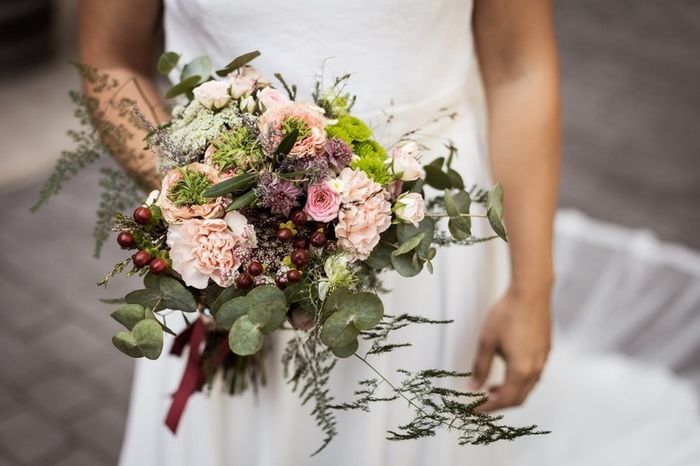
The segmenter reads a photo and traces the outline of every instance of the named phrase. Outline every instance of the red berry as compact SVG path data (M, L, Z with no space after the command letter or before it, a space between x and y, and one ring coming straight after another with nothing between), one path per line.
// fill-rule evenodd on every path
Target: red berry
M296 237L292 243L293 248L298 249L308 249L309 245L309 240L305 237L299 236L297 237Z
M303 249L294 249L291 254L291 262L298 267L302 267L308 262L309 258L309 254L307 250Z
M152 214L151 210L146 207L141 206L135 209L133 216L134 220L139 224L144 225L148 224L152 218Z
M156 275L160 274L166 270L168 266L167 262L164 259L160 258L156 258L156 259L151 260L149 268L150 272Z
M253 261L248 265L247 269L247 273L251 275L252 276L257 276L263 273L264 272L264 268L262 264L261 263L257 261Z
M278 288L283 289L287 286L288 282L288 280L286 276L279 276L275 281Z
M252 287L254 283L253 279L250 275L246 273L239 274L235 281L237 287L241 289L248 289Z
M293 212L290 218L290 220L295 224L293 225L302 226L306 224L308 220L306 213L300 210L296 210L298 211Z
M291 229L287 228L282 228L277 231L277 238L282 241L288 241L293 237L293 233Z
M287 271L287 280L292 283L296 283L300 281L302 277L302 273L298 270L294 269Z
M123 231L118 234L117 239L117 243L123 248L127 249L132 248L135 244L135 240L134 236L131 232L127 231Z
M132 260L135 266L140 268L145 266L151 262L152 257L146 250L140 250L132 255Z
M326 244L327 240L325 234L321 231L316 231L311 235L310 240L311 245L315 247L322 247Z

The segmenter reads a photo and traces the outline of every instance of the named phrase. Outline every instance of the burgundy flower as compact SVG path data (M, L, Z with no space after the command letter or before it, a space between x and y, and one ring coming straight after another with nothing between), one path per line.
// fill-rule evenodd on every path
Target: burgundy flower
M261 175L259 179L258 196L261 200L263 205L271 210L272 214L279 214L288 216L293 207L299 206L298 199L303 191L290 181L281 178L268 172Z
M338 138L333 138L328 140L325 146L326 154L327 152L328 161L331 165L337 168L345 168L350 164L352 157L352 150L346 142Z

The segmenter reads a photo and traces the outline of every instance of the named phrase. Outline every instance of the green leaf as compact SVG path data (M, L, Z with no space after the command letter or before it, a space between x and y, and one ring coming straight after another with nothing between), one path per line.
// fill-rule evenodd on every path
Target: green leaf
M158 73L162 75L166 75L170 73L177 65L181 55L174 52L164 52L159 58L157 65L157 69Z
M401 244L407 241L411 238L420 233L424 233L425 235L420 244L417 250L420 256L426 256L434 238L435 228L435 223L430 217L425 217L416 227L411 224L398 224L396 229L397 237L397 241Z
M448 177L449 177L451 182L452 188L459 189L464 189L465 186L463 180L461 176L458 172L451 168L449 168L447 172Z
M162 297L159 290L149 288L149 289L134 290L126 295L125 299L128 304L139 304L145 308L147 307L157 311L163 309L162 304Z
M459 241L466 240L470 236L470 232L469 217L455 217L449 219L448 224L448 228L451 234L454 239Z
M353 324L358 330L369 330L379 323L383 317L384 310L382 301L376 294L369 292L360 292L356 293L348 294L342 298L338 304L339 309L338 313L345 313L350 317Z
M256 183L257 175L252 173L245 173L223 181L218 183L210 187L203 193L205 197L219 197L227 194L245 190L251 188Z
M394 250L394 248L388 244L380 242L372 251L368 258L365 260L365 264L374 269L382 269L391 265L391 255Z
M170 88L166 93L165 98L169 99L177 96L183 94L191 92L200 82L201 78L202 77L194 75L196 76L191 76L175 85Z
M136 324L132 331L133 338L142 354L147 358L153 360L158 358L162 352L163 344L163 332L158 322L150 319L146 319Z
M238 288L232 286L223 290L215 299L210 306L210 310L214 316L223 304L237 297L244 295L244 291Z
M207 80L208 80L213 72L213 66L211 60L208 56L201 56L195 58L184 66L180 79L183 81L191 77L195 76L199 78L198 85Z
M128 304L119 308L112 313L110 316L129 330L131 330L140 321L146 318L146 310L141 304Z
M491 190L488 195L486 206L487 210L487 216L490 224L495 233L502 239L507 242L508 240L506 231L502 221L503 219L503 198L504 196L503 189L500 183L496 183Z
M245 296L239 296L223 304L216 314L215 320L219 326L227 330L230 330L235 321L248 313L250 305L249 299Z
M222 69L216 71L217 75L222 77L225 76L239 68L244 66L259 56L260 56L260 52L256 50L255 51L249 52L237 57Z
M417 248L425 237L425 231L412 237L406 241L401 244L397 249L392 252L392 255L400 255L405 254Z
M445 190L444 195L444 204L447 214L451 217L459 216L460 214L459 210L450 190Z
M354 339L348 345L332 347L331 350L336 357L341 358L347 358L353 355L357 350L359 346L358 340Z
M145 275L143 280L145 289L150 289L159 290L159 285L161 277L160 275L156 275L149 272Z
M126 331L121 331L112 337L112 341L113 345L120 351L130 357L135 358L139 358L144 356L138 347L136 342L133 336L130 332Z
M440 170L442 170L442 168L445 162L445 158L443 157L438 157L430 162L428 165L436 168Z
M226 209L227 213L228 212L248 207L256 201L257 197L255 191L251 190L237 197Z
M278 146L275 153L281 155L287 155L291 151L295 144L297 140L299 132L296 128L284 137Z
M346 296L352 293L346 288L337 288L331 293L327 296L324 302L322 312L323 310L323 316L326 317L340 310L340 303Z
M323 324L320 334L320 338L323 343L330 348L341 347L351 344L361 332L352 324L352 316L342 312L336 312L329 317Z
M449 176L439 168L431 164L424 167L426 173L425 182L430 186L437 189L447 189L452 187L452 182Z
M391 263L394 268L401 276L406 277L411 277L415 276L421 272L423 263L419 260L417 264L414 260L415 254L413 256L405 255L391 255Z
M285 319L289 307L284 292L278 288L273 286L260 286L253 289L246 297L249 304L248 316L250 321L260 326L261 330L264 334L269 334L281 326Z
M235 321L229 333L228 340L230 349L236 354L242 356L252 355L260 351L263 345L263 334L258 325L250 321L249 316L244 316Z
M162 297L162 306L168 309L179 310L185 312L194 312L197 308L197 303L191 292L177 280L170 277L162 277L159 283L159 287Z

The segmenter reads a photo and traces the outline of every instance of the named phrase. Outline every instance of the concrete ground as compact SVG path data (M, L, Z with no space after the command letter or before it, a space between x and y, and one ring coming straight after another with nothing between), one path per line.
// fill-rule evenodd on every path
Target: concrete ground
M127 408L132 362L114 350L108 342L116 328L108 316L111 307L100 303L97 298L121 296L129 284L118 281L105 292L92 285L123 254L110 245L99 262L91 258L91 230L96 204L96 166L39 214L32 215L27 211L53 159L67 141L63 134L71 124L71 109L64 91L77 83L70 67L56 63L2 78L0 86L0 209L4 215L0 229L0 289L4 298L4 322L0 331L0 465L110 465L116 462ZM651 228L663 238L700 249L700 208L700 132L696 130L700 95L700 62L698 58L700 3L678 0L661 3L650 0L588 1L560 0L556 7L561 53L564 105L564 157L561 192L561 206L580 208L592 216L633 227Z

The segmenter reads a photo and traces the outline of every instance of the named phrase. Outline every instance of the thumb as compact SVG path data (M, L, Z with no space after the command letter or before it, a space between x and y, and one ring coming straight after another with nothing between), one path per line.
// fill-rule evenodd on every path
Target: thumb
M474 371L472 380L470 384L472 390L477 390L482 387L488 376L495 353L495 344L489 341L481 340L477 352L474 364Z

